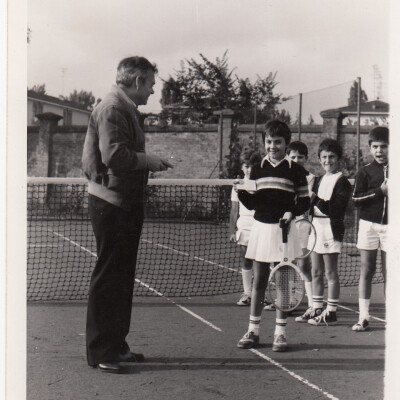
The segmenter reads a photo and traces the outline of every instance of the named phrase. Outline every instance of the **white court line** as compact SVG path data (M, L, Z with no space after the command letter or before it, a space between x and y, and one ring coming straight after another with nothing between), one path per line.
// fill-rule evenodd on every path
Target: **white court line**
M339 399L320 388L294 372L288 369L276 361L262 353L254 349L250 349L254 354L262 358L270 363L275 366L279 368L302 383L308 386L313 389L318 391L325 395L328 399L335 400L339 400ZM219 332L223 333L223 330L200 316L189 309L177 303L173 300L165 296L160 292L139 280L138 278L134 280L154 293L161 297L163 297L174 304L183 311L187 313L205 324L215 330Z
M49 231L58 236L71 243L92 255L92 256L97 257L97 254L84 247L64 236L54 231L50 230ZM142 282L138 281L141 285L146 287L150 290L156 293L160 296L165 296L149 286ZM170 250L190 256L190 254L181 252L175 249L164 246L156 243L157 246L166 248ZM242 272L225 266L208 261L208 263L220 266L227 269L240 273ZM359 312L353 309L340 305L337 307L345 309L349 311L353 311L354 313L359 314ZM370 318L386 323L386 320L370 315ZM141 239L151 244L155 244L150 241L145 239ZM177 304L171 300L167 298L167 299L175 304ZM219 328L215 329L219 331Z
M213 262L197 256L194 256L186 252L181 251L168 246L163 245L158 243L155 243L149 240L145 239L140 239L144 242L154 245L154 246L169 250L178 254L198 260L211 265L217 266L221 268L229 270L233 272L238 272L237 270L227 266Z
M254 354L262 358L270 363L275 366L279 368L302 383L308 386L313 389L318 391L325 395L328 399L335 400L339 400L339 399L320 388L294 372L288 369L276 361L262 353L254 349L250 349ZM163 297L174 304L183 311L187 313L205 324L215 330L219 332L223 333L223 330L200 316L189 309L177 303L173 300L165 296L160 292L139 280L140 279L135 279L136 283L137 282L151 291L161 297Z
M192 311L185 307L177 303L152 287L136 278L135 277L135 281L149 290L161 297L163 297L167 300L175 305L183 311L189 314L200 321L209 326L213 329L220 332L224 332L221 329Z
M183 306L182 306L155 289L149 285L143 282L136 278L135 277L135 281L149 290L161 297L163 297L174 304L179 308L192 316L202 322L214 329L220 332L224 332L222 330L192 311ZM50 231L56 235L62 238L72 244L87 252L93 256L97 258L97 254L82 246L76 242L54 231Z
M356 312L354 313L359 314L359 312L358 311L353 309L349 307L344 306L339 304L338 307L346 310ZM378 321L386 323L386 320L382 319L378 317L373 317L375 316L370 315L370 319L371 318ZM324 302L326 302L325 300Z
M312 389L316 390L322 394L329 399L334 400L339 400L338 398L330 394L311 382L285 367L276 361L264 354L254 349L250 349L251 352L272 364L287 373L291 376ZM135 281L157 295L164 298L175 305L183 311L187 313L200 321L215 330L219 332L223 333L223 330L187 308L177 303L173 300L165 296L160 292L153 288L149 285L143 282L136 278ZM92 256L97 257L97 254L89 250L75 242L56 232L51 231L56 235L71 243L85 251L91 254ZM344 305L340 307L345 308ZM355 311L350 309L348 310Z
M49 231L58 236L62 238L72 244L76 246L95 257L97 257L97 254L86 248L82 246L76 242L64 236L63 235L49 229L48 231Z
M334 400L339 400L338 398L330 394L311 382L292 371L285 367L283 365L264 354L259 351L255 349L249 349L251 352L262 358L270 363L275 366L288 373L288 374L302 383L310 387L311 388L320 392L326 397L329 399Z

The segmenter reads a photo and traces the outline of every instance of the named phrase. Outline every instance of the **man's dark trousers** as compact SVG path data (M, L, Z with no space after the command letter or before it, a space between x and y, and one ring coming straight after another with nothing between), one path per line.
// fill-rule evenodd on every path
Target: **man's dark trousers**
M135 204L130 212L111 204L93 195L89 195L89 212L96 240L98 258L91 278L87 311L86 343L88 364L93 366L101 363L118 361L118 356L129 351L129 347L125 339L129 332L131 316L133 290L137 255L143 221L143 203Z

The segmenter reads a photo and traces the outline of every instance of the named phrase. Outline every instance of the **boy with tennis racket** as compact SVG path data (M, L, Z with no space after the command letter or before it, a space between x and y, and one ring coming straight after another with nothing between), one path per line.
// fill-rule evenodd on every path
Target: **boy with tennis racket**
M313 310L307 322L315 326L323 323L327 325L335 325L337 321L336 312L339 300L340 286L337 265L345 230L344 221L345 212L351 195L351 186L348 180L339 169L339 161L342 156L342 146L335 140L329 138L320 142L318 153L319 160L326 173L315 180L311 200L311 212L313 216L313 223L316 233L316 240L314 249L311 254L313 291ZM324 271L328 284L328 298L327 307L323 312L324 284ZM309 242L315 241L311 234Z
M239 306L248 306L251 302L252 282L253 276L252 265L252 261L245 257L248 242L253 221L254 210L248 210L239 200L234 184L231 194L230 227L230 235L229 240L239 246L243 260L242 269L241 268L244 293L236 304ZM249 147L245 146L242 153L243 162L242 167L245 183L250 177L251 166L261 161L261 157L259 153L250 149Z
M369 322L369 309L372 287L372 279L376 270L376 263L378 248L380 248L381 256L382 271L384 279L384 284L386 284L386 260L388 212L388 188L387 184L388 172L388 161L389 129L385 127L376 127L369 132L368 142L370 151L374 159L371 163L361 168L358 172L352 198L356 206L360 208L360 216L357 246L360 252L361 262L361 267L359 283L359 320L352 328L353 331L364 331L368 328Z
M289 260L294 260L302 253L294 220L295 216L303 214L309 207L310 202L305 169L286 157L286 150L291 138L291 131L285 123L277 120L273 120L266 123L265 128L261 134L267 155L260 163L253 166L250 175L250 182L254 183L254 191L238 189L238 198L248 209L255 210L253 226L251 231L246 254L246 258L253 260L253 268L254 278L253 283L249 325L248 330L238 343L237 347L247 349L258 345L261 316L270 269L268 264L280 262L283 258L283 252L282 231L279 222L284 219L289 228L287 245L285 249ZM277 308L276 313L276 326L272 351L283 351L287 350L286 327L287 313Z
M306 322L311 314L313 301L312 296L312 281L310 257L305 255L310 252L308 249L308 241L310 233L309 213L308 211L299 217L296 217L296 225L299 232L299 237L304 258L298 259L297 264L301 271L305 279L304 280L305 289L308 301L308 307L304 314L295 318L295 322ZM291 160L304 167L308 158L308 149L305 143L298 141L292 141L287 148L287 155ZM315 175L306 170L309 193L311 196L313 183L314 183Z

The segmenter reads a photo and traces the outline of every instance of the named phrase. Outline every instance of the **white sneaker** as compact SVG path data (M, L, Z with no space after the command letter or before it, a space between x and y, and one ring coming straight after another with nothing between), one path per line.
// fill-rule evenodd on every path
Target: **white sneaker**
M305 312L305 313L300 316L298 316L295 318L295 322L306 322L310 319L313 318L313 308L311 305Z
M288 344L287 346L287 341L285 335L281 334L277 335L274 335L274 341L272 347L272 351L277 352L283 352L287 350Z
M355 331L365 331L367 330L369 325L369 321L366 319L360 319L354 326L353 324L352 330Z
M264 308L264 310L271 311L275 311L276 309L276 308L272 303L270 304L266 304Z
M243 294L239 300L236 304L239 306L247 306L251 304L251 297L246 294Z

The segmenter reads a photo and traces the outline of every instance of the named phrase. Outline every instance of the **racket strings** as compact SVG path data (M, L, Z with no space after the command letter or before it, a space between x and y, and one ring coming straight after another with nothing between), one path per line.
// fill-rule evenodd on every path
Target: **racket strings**
M275 272L271 278L269 286L269 292L272 300L278 308L285 310L294 309L302 301L304 294L304 283L299 274L292 266L282 266Z

